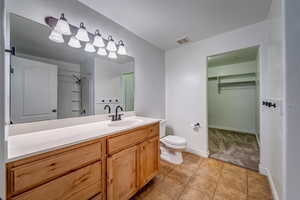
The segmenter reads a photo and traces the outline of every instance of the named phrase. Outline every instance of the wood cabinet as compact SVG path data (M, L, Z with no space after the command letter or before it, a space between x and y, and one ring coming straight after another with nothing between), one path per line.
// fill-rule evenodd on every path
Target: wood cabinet
M139 162L139 170L140 168L139 179L140 187L144 186L147 183L159 172L159 159L160 155L159 142L159 137L155 137L151 139L147 141L146 141L139 145L139 151L140 149L139 157L140 155Z
M159 137L159 133L158 124L145 127L108 138L108 154L112 153L107 159L107 197L108 200L126 200L131 198L137 191L151 180L159 171L160 162ZM140 137L134 137L138 135Z
M7 198L13 200L38 200L43 199L52 200L56 199L80 200L89 199L106 191L106 158L106 142L105 138L94 140L64 148L30 157L13 162L7 164Z
M26 190L48 181L59 176L69 172L75 169L101 159L101 143L96 143L87 145L80 148L74 149L52 156L32 162L15 167L11 168L9 171L12 182L11 192L15 193L19 193Z
M107 159L108 179L107 185L108 199L113 200L125 200L129 199L132 195L136 193L138 189L138 167L137 163L138 159L138 150L137 146L135 146L115 154Z
M160 156L159 145L159 123L130 130L68 147L37 155L12 162L7 164L7 199L12 200L62 200L66 199L71 200L128 200L142 187L152 179L159 171L159 160Z
M56 199L65 200L70 200L89 199L101 192L101 162L97 162L87 166L83 168L77 170L66 175L49 182L12 198L12 200L36 200L40 199L47 200L52 200Z

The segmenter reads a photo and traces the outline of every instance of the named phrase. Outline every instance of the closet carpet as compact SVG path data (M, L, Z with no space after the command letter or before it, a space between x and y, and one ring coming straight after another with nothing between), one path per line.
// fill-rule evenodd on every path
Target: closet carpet
M234 164L239 166L258 171L259 157L259 148L257 143L256 136L252 134L243 133L219 129L209 128L209 147L210 157L213 158Z

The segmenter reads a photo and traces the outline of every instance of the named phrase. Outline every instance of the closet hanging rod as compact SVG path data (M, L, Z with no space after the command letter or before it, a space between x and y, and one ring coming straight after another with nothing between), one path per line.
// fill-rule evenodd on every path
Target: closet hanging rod
M249 81L244 81L230 82L223 82L219 83L220 86L233 85L245 84L249 84L256 85L256 81L254 80L250 81L252 80L247 80Z
M247 76L248 74L248 76L252 75L256 75L256 72L252 72L250 73L246 73L234 74L224 75L220 75L208 76L208 79L214 79L219 77L220 78L227 77L242 76Z

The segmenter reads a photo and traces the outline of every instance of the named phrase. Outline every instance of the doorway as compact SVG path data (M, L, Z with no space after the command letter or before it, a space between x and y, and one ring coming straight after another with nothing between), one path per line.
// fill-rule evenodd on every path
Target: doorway
M259 47L252 47L207 57L208 77L207 83L208 99L208 137L209 157L224 161L246 168L258 171L259 159L259 100Z

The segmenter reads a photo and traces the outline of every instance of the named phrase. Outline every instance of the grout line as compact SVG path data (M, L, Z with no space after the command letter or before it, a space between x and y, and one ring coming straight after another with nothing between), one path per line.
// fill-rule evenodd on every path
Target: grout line
M222 169L220 170L221 172L219 177L217 181L215 190L213 194L213 198L211 199L214 199L216 194L217 189L220 181L223 174L224 166L224 162L222 165Z
M199 169L201 164L202 164L202 161L201 162L198 166L197 170L194 171L193 173L188 179L187 183L185 184L183 189L181 193L178 197L177 200L181 200L180 199L184 193L184 191L185 191L193 176L196 176L197 171ZM201 159L202 160L202 156Z

